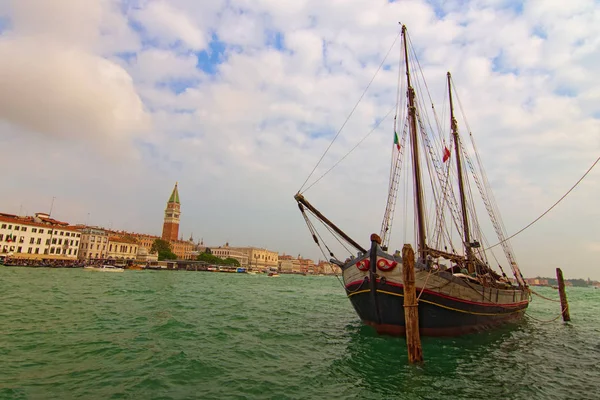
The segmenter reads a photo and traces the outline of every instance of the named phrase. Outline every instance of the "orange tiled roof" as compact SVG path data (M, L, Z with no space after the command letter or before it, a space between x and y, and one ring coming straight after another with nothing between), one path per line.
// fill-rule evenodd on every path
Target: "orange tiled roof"
M110 236L109 238L109 242L125 243L132 244L138 244L137 240L136 239L132 237L122 236Z
M74 231L78 231L78 228L74 226L69 226L68 223L63 222L52 219L40 218L42 220L48 222L46 223L35 222L33 217L21 217L9 214L0 213L0 221L5 222L29 226L36 226L38 227L58 229Z

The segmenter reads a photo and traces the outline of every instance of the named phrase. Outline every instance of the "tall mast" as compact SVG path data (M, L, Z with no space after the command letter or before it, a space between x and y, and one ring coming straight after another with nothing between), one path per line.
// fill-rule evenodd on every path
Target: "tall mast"
M459 192L460 196L463 222L463 234L467 260L466 265L469 272L470 273L474 272L473 252L471 247L469 227L465 192L462 171L462 163L460 149L460 141L458 133L457 121L454 116L452 96L451 79L451 75L449 71L447 75L449 94L450 113L452 134L454 139L459 188Z
M418 235L418 254L425 263L427 250L426 243L426 229L423 202L423 192L421 178L421 173L419 160L417 126L416 109L414 102L415 92L411 85L408 52L408 48L406 30L406 26L402 25L402 32L406 68L408 99L408 111L410 124L411 152L413 164L414 178L414 185L416 201L416 207Z

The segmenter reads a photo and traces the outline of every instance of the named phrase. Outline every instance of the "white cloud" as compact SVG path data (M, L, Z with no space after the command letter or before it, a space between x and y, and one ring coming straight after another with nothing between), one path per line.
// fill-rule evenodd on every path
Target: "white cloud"
M183 12L165 1L150 1L146 7L134 13L135 18L147 28L149 36L166 45L171 45L180 41L185 47L195 50L203 50L207 45L207 37L203 27L199 26L193 21Z
M100 42L102 21L111 11L114 4L109 1L97 1L85 6L79 1L66 0L47 2L25 0L12 2L11 30L0 36L0 56L4 61L0 66L0 117L15 126L22 127L22 131L73 139L91 138L99 140L104 145L112 141L125 144L130 135L148 127L148 119L128 72L116 64L94 53Z
M134 60L131 61L131 70L138 80L151 83L160 82L167 80L179 80L200 79L203 74L196 68L197 62L197 57L193 54L177 54L172 52L159 49L147 49L138 53Z

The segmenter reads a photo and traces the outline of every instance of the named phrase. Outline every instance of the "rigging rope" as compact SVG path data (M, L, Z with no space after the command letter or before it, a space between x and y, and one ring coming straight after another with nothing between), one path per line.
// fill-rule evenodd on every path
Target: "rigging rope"
M301 207L301 211L304 217L306 223L310 232L311 232L316 243L319 248L325 259L326 260L328 258L320 243L317 238L317 237L323 241L321 237L314 227L314 226L306 214L305 210ZM335 275L338 281L341 285L341 286L345 288L345 286L338 276L337 272L334 272ZM332 252L330 250L330 254L333 256ZM328 250L330 249L324 244Z
M511 239L524 231L530 227L538 221L547 214L565 198L569 195L571 191L575 189L579 184L588 174L595 166L600 160L600 155L583 175L566 193L547 210L534 220L526 226L509 237L501 241L496 244L485 249L488 250L501 244Z
M553 322L562 316L567 307L565 307L562 311L561 309L561 313L557 315L557 316L550 320L541 320L534 317L533 317L527 313L524 314L525 316L534 320L541 323L548 323Z
M308 191L308 190L326 176L330 172L336 167L346 158L357 148L381 125L381 123L385 121L396 107L394 105L394 108L390 109L386 115L376 123L374 127L357 143L354 147L339 160L330 168L304 190L304 192Z
M350 113L334 137L317 163L302 185L298 191L299 194L306 184L326 155L335 141L338 137L344 128L356 109L360 103L387 59L390 53L401 34L400 31L395 38L392 44L388 50L384 58L379 66L368 84L359 98L357 102L352 109Z
M542 298L543 299L554 302L560 302L560 300L552 299L544 296L536 292L530 288L530 292Z

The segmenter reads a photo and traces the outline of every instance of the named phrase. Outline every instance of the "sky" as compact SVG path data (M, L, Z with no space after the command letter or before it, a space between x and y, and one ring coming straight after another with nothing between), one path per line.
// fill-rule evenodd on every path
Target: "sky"
M182 211L180 233L213 245L260 246L288 254L323 259L311 238L293 198L349 114L399 33L399 22L406 24L434 101L443 101L445 72L451 71L509 235L531 222L563 195L600 155L600 3L593 1L480 1L288 0L0 0L0 85L1 213L30 214L51 211L56 219L160 235L164 209L175 182L179 184ZM561 267L567 277L600 279L600 207L600 169L592 171L568 198L543 219L511 241L524 276L554 276L556 267ZM355 239L367 246L370 233L379 231L386 201L394 121L388 116L365 142L329 174L304 195ZM400 49L396 46L314 176L320 176L387 115L395 100ZM391 247L402 249L403 236L392 236Z

